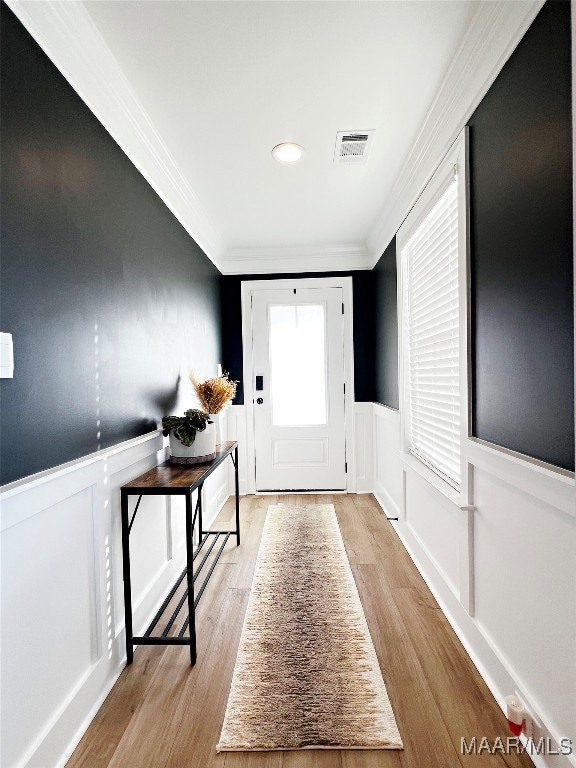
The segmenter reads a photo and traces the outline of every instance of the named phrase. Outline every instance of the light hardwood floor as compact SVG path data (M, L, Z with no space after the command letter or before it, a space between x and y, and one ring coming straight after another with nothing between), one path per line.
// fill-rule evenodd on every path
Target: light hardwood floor
M242 546L228 544L197 609L198 661L194 669L189 666L187 648L137 647L132 667L125 669L68 763L66 768L377 768L483 768L533 766L528 756L494 754L461 755L461 739L507 737L506 720L373 497L368 495L247 496L241 499ZM348 555L404 745L403 751L319 750L258 753L216 753L215 748L220 733L242 625L267 506L279 502L287 504L334 502ZM229 500L215 526L232 523L233 506Z

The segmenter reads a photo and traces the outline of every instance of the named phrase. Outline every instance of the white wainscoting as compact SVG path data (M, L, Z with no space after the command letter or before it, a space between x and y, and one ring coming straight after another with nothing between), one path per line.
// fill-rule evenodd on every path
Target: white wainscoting
M226 411L226 429L227 435L226 439L238 441L239 481L240 494L246 495L248 487L248 474L249 470L247 457L246 442L246 414L247 410L244 405L232 405ZM234 484L233 467L229 469L230 494L232 493Z
M470 439L466 447L473 492L473 510L462 509L402 460L399 412L374 404L374 493L387 516L399 519L392 524L501 706L506 694L518 692L542 726L537 736L551 737L556 743L563 738L572 739L574 755L537 756L535 764L555 768L576 767L576 499L574 478Z
M361 402L355 402L354 407L355 462L354 466L356 475L355 484L356 493L371 493L373 489L373 407L373 403Z
M500 704L509 692L518 691L541 722L543 736L576 738L576 617L574 553L576 549L576 513L574 480L471 440L467 447L474 492L474 511L460 509L404 462L401 452L399 412L379 405L355 403L355 482L358 492L373 491L396 530ZM156 432L5 487L1 491L3 728L1 765L7 768L57 768L63 766L124 666L124 646L119 486L165 458L161 433ZM142 631L184 561L184 512L181 499L144 498L131 536L135 631ZM240 493L246 492L249 467L243 447L246 431L244 406L233 406L226 411L223 439L239 440ZM205 520L212 518L233 489L233 465L229 462L204 485ZM551 756L536 761L554 768L576 765L575 757Z
M165 459L164 440L158 431L6 486L1 490L2 728L2 768L57 768L63 766L125 665L120 504L120 486ZM132 578L135 634L142 632L185 561L184 499L167 500L163 497L144 497L131 533ZM230 493L231 472L223 466L204 485L204 520L208 525Z
M373 446L374 466L373 470L374 486L374 492L388 518L398 518L402 515L403 504L403 476L402 465L399 451L400 441L400 420L398 412L392 409L381 405L373 404Z

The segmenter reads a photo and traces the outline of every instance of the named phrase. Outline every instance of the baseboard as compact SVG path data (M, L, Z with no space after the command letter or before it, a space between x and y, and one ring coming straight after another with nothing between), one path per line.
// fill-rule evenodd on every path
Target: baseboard
M100 709L124 670L124 665L113 674L113 675L102 690L89 713L88 713L72 738L68 746L64 751L63 756L54 768L64 768Z
M552 732L540 716L537 708L525 693L527 686L522 680L517 680L506 662L481 629L465 610L450 587L439 574L407 526L393 519L391 525L464 648L501 709L505 714L505 696L511 693L518 692L542 725L537 738L549 739L553 743L559 743L561 736ZM575 755L554 754L553 768L574 768L576 761ZM389 496L380 491L373 494L384 512L395 506ZM530 752L528 747L526 752L538 768L549 768L551 763L540 754ZM387 496L392 506L387 506L383 501L383 495Z
M148 434L2 488L3 652L12 668L12 676L3 676L3 696L11 702L11 711L3 712L2 765L12 768L63 767L123 670L126 663L120 518L120 487L164 459L164 446L160 431ZM133 613L135 633L146 627L185 564L183 499L173 498L176 508L159 496L146 497L136 522L132 563ZM204 526L210 526L230 496L230 473L222 467L205 484ZM37 613L23 607L38 603L41 626L39 633ZM29 691L35 690L32 704Z
M373 494L378 502L384 515L391 520L398 520L401 515L401 510L391 496L379 482L376 482Z

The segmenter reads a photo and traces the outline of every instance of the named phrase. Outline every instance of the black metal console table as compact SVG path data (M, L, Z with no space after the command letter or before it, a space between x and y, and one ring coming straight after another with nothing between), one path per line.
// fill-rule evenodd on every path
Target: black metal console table
M196 642L195 609L203 593L230 536L236 536L236 543L240 544L238 459L238 445L235 440L218 446L215 459L204 465L172 465L167 462L156 467L121 487L122 543L127 664L133 663L133 645L189 645L191 665L196 663ZM175 495L184 496L186 505L186 540L187 564L156 614L143 636L133 636L129 537L142 497L148 495ZM205 481L229 455L233 463L235 471L235 509L236 531L204 531L202 520L202 488ZM161 635L152 635L185 577L187 581L186 589L172 614L167 620ZM204 579L195 596L194 584L218 541L220 545ZM188 606L188 616L176 637L169 635L178 614L187 600ZM128 508L129 497L135 495L139 497L130 520ZM192 492L198 490L196 506L192 510ZM198 545L194 552L194 532L198 524ZM202 554L202 558L194 571L194 563ZM189 627L189 635L184 634Z

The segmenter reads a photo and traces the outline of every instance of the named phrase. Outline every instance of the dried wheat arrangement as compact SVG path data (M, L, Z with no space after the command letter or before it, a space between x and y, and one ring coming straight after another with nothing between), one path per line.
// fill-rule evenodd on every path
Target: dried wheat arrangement
M203 410L207 413L212 414L220 413L224 408L234 397L236 393L237 382L229 379L226 373L221 376L199 381L192 372L189 377Z

